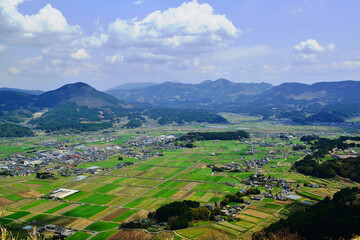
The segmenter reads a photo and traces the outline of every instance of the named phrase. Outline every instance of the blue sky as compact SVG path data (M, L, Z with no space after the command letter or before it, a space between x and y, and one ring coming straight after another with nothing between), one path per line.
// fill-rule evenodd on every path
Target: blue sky
M322 81L359 80L360 66L360 16L357 12L360 8L360 1L356 0L228 0L224 1L214 0L183 1L177 0L104 0L100 1L78 0L0 0L0 86L48 90L73 82L82 81L102 90L124 83L133 82L154 82L173 81L189 83L196 83L210 79L225 78L235 82L266 82L276 85L286 82L296 82L310 83Z

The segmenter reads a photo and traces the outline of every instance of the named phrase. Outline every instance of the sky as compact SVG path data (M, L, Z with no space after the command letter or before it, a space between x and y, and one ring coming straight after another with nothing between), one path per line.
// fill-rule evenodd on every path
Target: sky
M97 0L0 0L0 87L10 87L28 89L51 90L68 83L85 82L100 90L105 90L124 83L141 82L158 82L171 81L187 83L196 83L223 78L236 82L265 82L278 85L284 82L294 82L311 83L322 81L360 80L360 1L356 0L191 0Z

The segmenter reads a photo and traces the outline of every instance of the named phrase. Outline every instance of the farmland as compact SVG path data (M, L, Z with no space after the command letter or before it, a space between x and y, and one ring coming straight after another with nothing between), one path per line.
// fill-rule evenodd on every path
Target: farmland
M314 202L334 193L344 186L356 186L354 182L318 179L289 171L293 162L299 160L306 154L302 151L292 151L292 144L298 144L300 136L313 130L332 136L337 134L336 129L310 129L306 127L303 131L296 127L289 127L294 133L291 138L284 139L276 132L285 129L277 125L272 132L269 125L256 125L251 130L251 140L217 141L198 141L195 148L167 148L154 150L150 145L139 146L133 145L132 151L139 154L148 150L154 155L144 160L137 156L126 156L124 161L132 163L120 168L115 167L121 162L117 157L124 156L119 149L104 161L85 162L71 168L87 169L95 166L100 168L96 173L85 173L83 179L74 180L75 176L64 176L59 173L66 164L51 164L47 166L55 175L55 179L38 179L33 175L0 178L0 203L3 207L0 223L13 230L25 234L21 227L29 225L40 227L46 224L53 224L78 230L70 239L105 239L128 233L117 230L121 223L139 219L146 219L149 212L154 211L163 205L175 201L187 200L198 201L201 205L219 203L228 194L233 194L252 187L244 181L257 172L265 176L285 180L300 198L296 200L264 198L258 201L246 197L249 203L236 213L236 218L230 221L218 222L193 222L196 227L175 231L173 236L178 239L185 238L202 239L212 231L216 234L223 234L232 239L249 239L252 233L259 230L280 219L285 218L295 212L303 210L310 206L301 201ZM100 137L91 136L99 141L85 142L81 136L65 140L72 146L100 146L104 148L115 145L121 146L127 141L143 135L135 130L128 130L112 133L123 138L107 142ZM165 134L178 134L192 130L208 130L210 129L197 127L145 129L147 135L153 137ZM1 154L7 156L15 153L22 154L32 146L29 142L37 143L41 141L35 138L20 140L17 149L11 148ZM59 188L74 189L80 191L63 199L50 199L40 198ZM268 158L269 162L257 170L253 168L245 169L247 161L254 159ZM240 171L213 171L210 166L221 168L239 165ZM275 185L271 191L273 195L280 196L282 188ZM141 234L147 237L152 237L166 233ZM265 186L255 185L260 191L266 192ZM62 142L65 136L59 136L56 141ZM1 140L4 146L12 140ZM311 183L321 187L312 189ZM234 126L224 126L230 131ZM238 204L230 202L229 206ZM262 128L261 133L257 128Z

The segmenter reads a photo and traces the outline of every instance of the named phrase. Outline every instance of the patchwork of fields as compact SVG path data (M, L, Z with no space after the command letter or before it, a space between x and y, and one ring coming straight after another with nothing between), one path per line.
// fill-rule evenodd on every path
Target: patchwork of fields
M217 165L231 162L242 163L254 156L245 154L251 149L251 145L244 142L228 141L222 141L218 143L211 141L196 142L197 147L193 149L182 149L163 152L163 156L151 158L120 169L113 168L119 161L115 159L96 163L87 164L80 166L85 168L91 166L108 167L112 170L94 175L89 175L82 181L73 181L73 177L62 177L56 174L57 180L45 179L36 179L33 175L24 177L0 178L0 205L4 206L0 217L0 223L12 229L19 229L21 234L25 234L21 229L28 225L35 225L54 224L75 229L80 231L67 239L115 239L128 233L117 230L121 223L132 220L146 218L147 214L165 204L178 200L191 200L198 201L202 204L218 202L222 200L226 194L235 193L242 189L249 188L241 182L255 172L224 172L214 173L207 165L212 164ZM255 156L260 158L267 156L269 151L278 152L277 159L271 159L270 163L262 169L265 175L301 182L308 181L326 187L320 189L302 188L301 192L303 197L297 201L279 201L270 199L254 202L238 215L238 221L213 223L214 222L194 223L196 228L180 230L175 233L157 233L170 235L177 238L202 238L212 231L226 235L231 238L249 238L253 232L257 231L273 222L286 217L293 212L305 209L307 206L299 202L309 197L321 199L336 192L341 186L337 182L312 178L288 171L292 163L301 157L299 152L289 153L291 149L284 144L272 148L258 147ZM61 187L80 191L62 200L41 199L40 197ZM140 232L142 239L151 239L155 234ZM282 140L268 138L265 142L278 141ZM281 188L275 188L274 193L279 192ZM235 183L232 187L225 183ZM282 153L288 153L286 159Z

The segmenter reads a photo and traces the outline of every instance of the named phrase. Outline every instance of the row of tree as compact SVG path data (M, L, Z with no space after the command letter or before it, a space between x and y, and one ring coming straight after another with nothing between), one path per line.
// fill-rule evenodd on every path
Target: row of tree
M241 130L236 130L238 131L217 132L190 132L178 138L178 140L183 141L192 141L211 140L238 140L244 138L248 139L250 137L249 133L246 132Z

